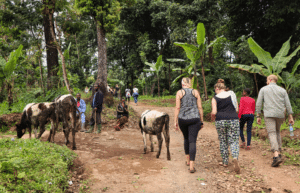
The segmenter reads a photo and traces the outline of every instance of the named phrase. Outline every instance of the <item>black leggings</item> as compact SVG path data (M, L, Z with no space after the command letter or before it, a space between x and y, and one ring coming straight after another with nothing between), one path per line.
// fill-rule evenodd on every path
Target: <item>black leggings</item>
M188 155L189 153L190 159L191 161L195 161L196 151L196 143L198 132L200 131L201 127L201 122L199 118L197 119L193 119L187 120L179 119L178 121L181 132L182 131L184 138L184 146L185 154Z

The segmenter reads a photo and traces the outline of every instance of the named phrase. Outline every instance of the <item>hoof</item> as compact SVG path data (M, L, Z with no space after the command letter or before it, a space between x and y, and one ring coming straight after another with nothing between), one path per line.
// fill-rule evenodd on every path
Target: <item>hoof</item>
M160 155L156 155L156 158L159 158Z
M154 149L151 149L151 152L154 152Z
M72 147L72 150L76 150L77 148L76 147Z
M171 160L171 159L168 155L167 160Z

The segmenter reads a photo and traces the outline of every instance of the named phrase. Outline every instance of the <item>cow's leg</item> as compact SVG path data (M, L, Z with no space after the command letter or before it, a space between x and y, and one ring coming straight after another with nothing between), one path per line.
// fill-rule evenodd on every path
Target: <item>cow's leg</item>
M146 154L147 149L146 138L146 134L143 130L142 132L143 136L144 148L144 154Z
M165 127L163 131L164 136L167 150L167 159L170 160L171 160L169 148L170 140L169 125L169 116L166 116L165 119Z
M157 137L159 145L158 151L156 157L157 158L159 158L161 151L162 144L163 142L162 134L161 133L157 133Z
M69 127L67 122L64 122L63 125L63 130L65 137L65 143L66 145L69 144L69 138L68 140L69 132Z
M51 119L51 124L50 133L48 138L48 142L51 142L51 138L53 133L54 133L53 128L54 130L54 123ZM54 142L54 141L53 140L53 142Z
M151 144L150 148L151 146L151 152L155 151L154 150L153 140L152 135L149 134L149 139Z

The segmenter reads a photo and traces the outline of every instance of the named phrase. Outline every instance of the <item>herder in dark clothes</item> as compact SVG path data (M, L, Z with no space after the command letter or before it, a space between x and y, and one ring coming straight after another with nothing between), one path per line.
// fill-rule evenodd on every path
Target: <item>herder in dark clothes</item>
M103 100L103 93L100 91L99 86L100 85L95 84L94 87L95 92L92 103L92 110L93 108L92 116L90 120L90 126L91 126L90 130L86 131L86 133L91 133L93 130L95 122L94 118L96 112L96 119L97 129L98 127L97 133L100 133L101 131L101 116Z
M116 131L120 131L120 129L122 129L124 125L124 124L128 122L128 115L129 117L128 111L128 107L125 103L125 99L121 99L121 104L120 102L118 106L117 107L117 125L115 127Z

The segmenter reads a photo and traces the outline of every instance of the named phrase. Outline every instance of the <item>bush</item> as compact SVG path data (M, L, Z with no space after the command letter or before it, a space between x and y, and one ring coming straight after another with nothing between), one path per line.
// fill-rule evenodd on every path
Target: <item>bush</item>
M0 139L0 192L64 192L68 185L69 173L68 168L72 164L76 154L70 150L65 146L61 146L46 142L42 142L37 139L28 140L20 139L15 140L6 138L7 139Z

